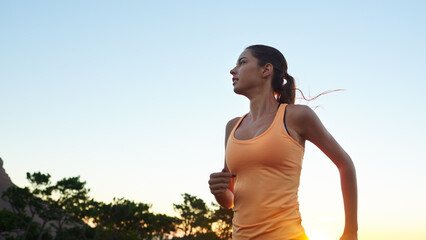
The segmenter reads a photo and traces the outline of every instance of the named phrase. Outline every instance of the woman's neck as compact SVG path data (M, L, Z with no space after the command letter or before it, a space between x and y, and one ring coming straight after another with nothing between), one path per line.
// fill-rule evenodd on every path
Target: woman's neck
M257 96L250 99L250 111L249 115L251 116L252 120L255 120L262 117L262 116L270 114L275 114L279 105L279 103L275 98L273 94L272 92L272 94L262 95L257 95Z

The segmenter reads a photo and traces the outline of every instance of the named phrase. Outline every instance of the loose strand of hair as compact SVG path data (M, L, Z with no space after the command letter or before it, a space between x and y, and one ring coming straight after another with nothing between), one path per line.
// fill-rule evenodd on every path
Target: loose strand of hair
M321 96L329 93L340 91L345 91L345 89L341 89L329 90L323 92L314 97L313 98L309 96L309 99L305 97L305 96L302 91L298 88L294 88L298 91L299 91L302 97L296 97L296 99L304 99L306 101L312 101Z

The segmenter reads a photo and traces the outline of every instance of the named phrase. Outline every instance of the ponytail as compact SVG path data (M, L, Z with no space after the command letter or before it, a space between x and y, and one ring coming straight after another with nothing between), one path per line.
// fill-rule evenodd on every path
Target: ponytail
M271 86L275 96L278 102L281 103L294 104L296 97L296 89L300 92L303 100L309 101L313 100L322 95L325 94L336 91L341 91L344 89L339 89L327 91L320 94L315 97L309 99L305 98L302 91L295 86L295 80L287 71L288 67L287 62L285 58L280 51L272 47L263 45L253 45L246 48L246 49L250 50L252 55L257 58L259 67L261 67L270 62L273 66L274 72L272 77Z
M286 80L285 84L281 85L280 90L281 90L277 95L277 100L281 103L294 104L295 102L295 81L293 77L286 72L284 72L283 80Z

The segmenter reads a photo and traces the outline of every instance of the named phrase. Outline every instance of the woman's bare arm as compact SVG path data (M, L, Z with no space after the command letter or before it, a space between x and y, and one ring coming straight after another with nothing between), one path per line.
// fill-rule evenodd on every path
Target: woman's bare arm
M225 158L224 168L221 172L211 173L209 183L211 192L215 197L217 202L223 207L227 209L232 208L234 203L233 186L233 177L236 176L230 173L226 163L226 159ZM237 122L238 122L239 118L234 118L228 122L226 126L225 141L225 150L226 148L227 142L230 134Z
M331 159L338 169L340 174L342 193L344 202L345 218L345 226L343 235L341 239L357 239L357 232L358 228L357 217L357 184L355 167L350 157L327 130L323 125L318 117L312 109L307 106L301 105L293 105L291 114L296 130L302 138L308 140L314 144Z

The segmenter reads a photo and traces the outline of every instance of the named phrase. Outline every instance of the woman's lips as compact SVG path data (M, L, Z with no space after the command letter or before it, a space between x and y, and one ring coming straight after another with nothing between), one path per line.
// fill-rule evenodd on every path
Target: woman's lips
M233 78L232 81L233 81L233 85L235 85L238 80L238 78Z

